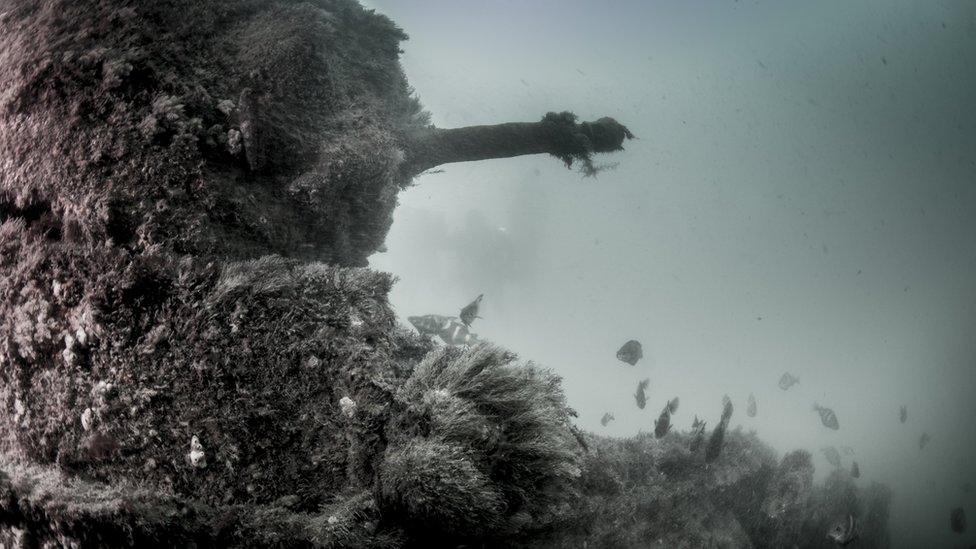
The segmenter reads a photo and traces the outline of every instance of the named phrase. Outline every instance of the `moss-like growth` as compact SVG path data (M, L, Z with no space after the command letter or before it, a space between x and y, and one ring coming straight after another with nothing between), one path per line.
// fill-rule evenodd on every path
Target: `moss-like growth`
M707 461L703 451L689 451L694 433L671 433L660 440L647 433L626 440L587 435L589 450L583 461L579 499L554 527L546 538L538 538L526 547L595 547L618 548L659 547L830 547L826 534L836 516L854 514L862 527L860 542L866 547L887 547L887 515L890 493L877 483L860 489L844 471L834 472L821 487L813 484L813 468L808 451L798 451L787 454L777 466L774 452L754 435L735 430L726 433L724 451L712 461Z
M404 515L416 534L438 539L468 540L512 536L545 526L572 496L578 471L578 444L570 429L568 412L557 376L531 364L517 365L512 354L486 343L469 348L443 347L427 355L396 395L397 407L388 431L390 442L379 480L388 511Z
M114 244L139 253L158 247L176 252L248 259L269 253L346 264L360 264L385 238L397 190L408 183L399 170L402 159L396 136L412 125L423 126L427 119L410 93L398 62L398 44L406 36L386 18L367 11L351 0L279 1L174 0L130 6L124 2L18 1L0 17L0 80L6 83L0 95L0 157L4 158L0 189L0 218L21 217L50 238Z

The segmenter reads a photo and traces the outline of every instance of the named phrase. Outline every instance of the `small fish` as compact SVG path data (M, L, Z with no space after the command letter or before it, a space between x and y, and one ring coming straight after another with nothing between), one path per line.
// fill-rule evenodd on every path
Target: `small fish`
M800 381L799 378L795 377L790 373L786 371L781 377L779 381L779 387L783 390L787 390Z
M839 429L839 423L835 413L831 408L823 407L816 403L814 403L813 409L820 415L821 421L824 426L835 431Z
M899 413L900 421L902 424L906 423L908 414L907 412L907 408L905 405L901 405Z
M619 348L616 354L617 359L633 366L643 357L641 343L636 340L629 340Z
M973 487L972 483L968 482L964 482L961 486L961 490L965 493L972 493L973 489Z
M950 526L953 532L960 533L960 534L965 532L967 527L966 519L964 510L962 507L958 507L951 510L950 517Z
M469 345L478 341L477 335L469 331L464 324L452 319L450 326L439 334L442 340L449 345Z
M451 317L431 314L422 316L411 316L407 318L408 322L416 328L419 333L423 335L438 336L441 330L449 325Z
M851 471L851 476L856 479L860 477L860 470L857 461L853 461Z
M637 405L639 409L644 409L647 401L646 396L646 389L648 388L650 381L648 377L638 383L637 389L634 395Z
M421 334L431 336L435 335L439 337L448 345L453 345L472 344L478 340L477 335L470 332L466 326L455 318L432 314L423 316L412 316L407 319Z
M846 455L854 455L855 452L853 448L849 446L842 446L841 449Z
M614 420L615 419L613 414L608 412L602 416L602 417L600 421L601 425L605 427L607 426L609 422Z
M705 461L710 462L716 459L721 452L724 442L724 435L729 421L733 412L733 406L730 398L726 394L723 398L723 412L719 423L713 431L705 451Z
M675 397L675 398L668 402L667 406L671 414L675 414L678 409L679 405L679 397Z
M839 546L846 546L855 540L858 535L858 527L857 522L853 515L849 515L846 519L838 521L827 533L827 538L830 539Z
M476 318L482 318L478 316L480 303L483 298L483 294L479 294L473 301L461 309L459 316L464 325L468 327L471 325Z
M671 410L670 402L665 405L659 417L655 422L655 438L661 438L667 434L670 430Z
M748 417L755 417L757 414L757 404L754 396L751 392L748 397L747 404L747 408L746 413Z
M698 449L703 441L706 422L699 419L696 414L692 426L692 433L693 437L689 448L692 453L697 452Z
M919 449L922 450L927 445L930 440L930 436L927 433L923 432L920 437L918 443Z
M821 451L828 462L835 468L841 468L841 457L837 449L833 446L821 447Z

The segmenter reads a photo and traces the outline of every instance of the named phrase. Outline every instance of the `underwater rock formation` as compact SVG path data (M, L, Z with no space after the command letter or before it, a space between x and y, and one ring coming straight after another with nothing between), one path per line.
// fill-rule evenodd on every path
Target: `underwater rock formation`
M557 377L491 346L446 350L398 326L387 299L392 277L361 268L386 237L398 193L418 172L445 162L545 153L593 173L592 154L619 150L631 132L610 118L579 124L571 113L548 113L538 122L443 130L431 127L398 65L399 43L406 37L392 22L350 0L169 0L158 2L26 0L5 6L0 14L0 215L0 540L2 544L167 545L390 547L470 542L472 538L530 544L567 531L580 503L598 495L613 506L631 505L633 496L612 484L604 495L598 483L624 464L603 458L602 447L636 444L659 456L620 482L640 488L648 510L663 509L678 490L699 490L690 484L661 485L655 475L701 480L709 496L690 525L724 524L720 540L752 539L731 492L773 473L759 441L741 438L757 452L744 466L701 468L694 457L674 445L676 433L658 443L592 440L591 451L580 446ZM678 525L647 517L630 535L687 539ZM717 464L746 455L733 435Z
M859 547L888 547L887 518L890 490L876 483L860 489L844 471L836 471L821 485L814 485L811 455L804 451L791 452L777 464L774 452L753 434L738 430L727 432L724 452L712 462L706 461L703 450L689 451L693 433L673 433L660 440L649 433L623 440L589 435L579 485L579 498L546 535L540 535L525 547L563 548L568 547L634 548L655 547L748 547L763 548L792 547L834 547L825 535L836 516L850 514L860 517Z

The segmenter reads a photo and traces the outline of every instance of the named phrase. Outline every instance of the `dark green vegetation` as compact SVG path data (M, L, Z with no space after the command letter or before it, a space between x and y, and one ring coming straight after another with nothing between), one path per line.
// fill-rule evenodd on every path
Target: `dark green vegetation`
M418 170L453 161L547 152L592 174L592 153L616 151L631 133L610 118L579 124L571 113L548 113L541 121L451 130L430 128L397 63L401 30L350 0L276 1L167 0L155 2L24 0L0 14L0 272L0 541L12 544L52 541L97 545L294 545L364 547L428 546L488 539L497 544L591 541L626 546L659 536L686 536L684 523L663 520L675 489L701 504L698 514L719 513L716 492L732 499L744 482L760 493L764 457L733 463L734 457L769 453L755 439L731 437L721 456L707 469L670 435L661 441L594 441L573 431L557 377L492 346L444 350L398 326L387 300L392 278L360 267L385 238L398 192ZM600 526L616 511L626 529L607 539ZM727 512L718 524L735 530Z

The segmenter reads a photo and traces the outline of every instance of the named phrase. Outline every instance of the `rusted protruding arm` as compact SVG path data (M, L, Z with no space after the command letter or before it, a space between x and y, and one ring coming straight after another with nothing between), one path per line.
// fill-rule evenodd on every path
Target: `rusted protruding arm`
M623 149L623 140L633 138L633 134L625 127L611 118L605 117L593 122L576 123L576 116L568 112L546 114L541 121L464 127L451 129L425 128L407 136L405 169L409 175L415 175L437 166L449 163L511 157L530 154L551 154L561 159L570 167L574 161L582 162L584 174L591 175L597 171L592 162L592 154L618 151Z

